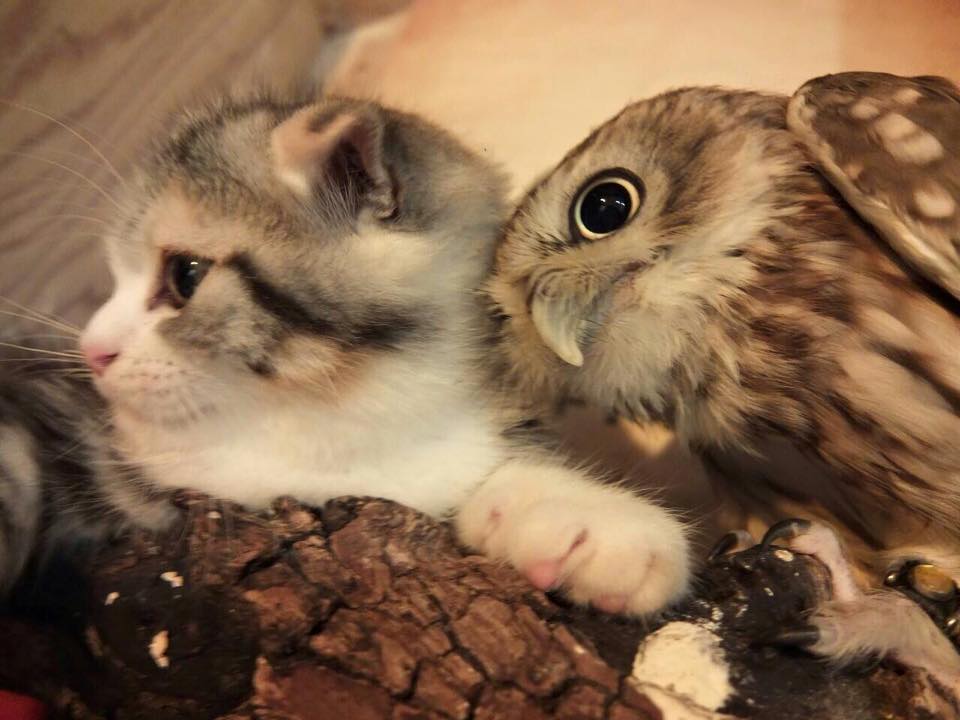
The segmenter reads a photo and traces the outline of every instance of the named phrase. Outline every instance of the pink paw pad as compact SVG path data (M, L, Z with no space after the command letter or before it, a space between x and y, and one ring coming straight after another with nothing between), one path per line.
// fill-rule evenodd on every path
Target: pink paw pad
M524 574L533 586L542 591L547 591L556 588L559 584L562 560L548 560L532 564L524 570Z
M557 588L561 583L561 576L563 565L573 552L585 542L588 535L587 530L582 530L575 538L563 556L559 558L535 562L524 569L524 574L533 585L543 591Z

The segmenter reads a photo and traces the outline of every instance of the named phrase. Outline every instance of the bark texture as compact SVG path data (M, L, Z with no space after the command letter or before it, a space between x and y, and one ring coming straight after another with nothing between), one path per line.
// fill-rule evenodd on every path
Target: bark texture
M923 674L880 663L839 673L803 653L763 645L763 636L782 624L797 622L825 588L825 569L811 558L757 548L714 562L703 571L695 598L656 623L631 622L591 613L535 591L515 571L462 551L449 527L396 504L377 500L336 500L320 511L282 500L269 518L259 517L185 494L178 499L186 514L183 527L163 538L135 535L106 549L80 573L52 567L45 581L17 592L17 605L0 617L0 686L45 699L57 717L168 720L194 718L281 720L441 720L633 719L746 717L767 718L950 718ZM690 629L717 641L703 678L631 677L637 648L651 632L685 637ZM704 704L700 685L716 684L716 671L725 676L730 689L725 699ZM676 666L690 662L680 641Z

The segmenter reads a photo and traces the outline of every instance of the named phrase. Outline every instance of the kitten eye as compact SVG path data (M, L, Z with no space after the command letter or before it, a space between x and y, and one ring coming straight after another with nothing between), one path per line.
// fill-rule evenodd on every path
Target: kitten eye
M165 259L164 282L165 287L172 297L174 304L178 307L184 306L193 295L212 264L210 260L184 254L172 254Z
M644 191L642 183L626 171L620 171L616 173L607 173L589 182L580 193L572 210L572 224L577 233L585 239L594 240L607 236L624 226L638 211L642 202Z

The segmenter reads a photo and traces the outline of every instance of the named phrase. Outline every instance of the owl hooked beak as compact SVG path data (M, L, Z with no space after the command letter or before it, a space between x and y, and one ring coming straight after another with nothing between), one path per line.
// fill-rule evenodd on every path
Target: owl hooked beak
M594 331L600 324L603 310L606 306L611 286L608 282L599 285L593 277L582 287L573 287L569 285L556 286L551 280L557 276L547 276L541 281L532 283L529 304L531 318L543 342L562 360L572 366L581 367L584 362L584 351L593 339Z
M543 342L563 360L569 364L578 367L582 366L584 359L581 347L585 322L583 305L578 302L579 298L552 298L538 295L533 298L531 306L531 318Z

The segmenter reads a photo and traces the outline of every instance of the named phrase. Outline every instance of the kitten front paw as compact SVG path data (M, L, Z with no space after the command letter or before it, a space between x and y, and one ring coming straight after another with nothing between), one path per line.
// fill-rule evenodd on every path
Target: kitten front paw
M491 557L507 560L525 574L533 585L543 590L562 588L572 600L610 612L643 615L658 611L685 593L690 579L689 549L682 524L662 509L639 497L574 475L553 478L553 482L495 483L483 488L463 506L456 522L463 540Z

